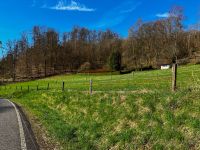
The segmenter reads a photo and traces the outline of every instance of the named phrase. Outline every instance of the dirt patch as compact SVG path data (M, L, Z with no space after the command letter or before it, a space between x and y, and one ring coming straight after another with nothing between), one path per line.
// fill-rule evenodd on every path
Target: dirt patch
M36 138L41 150L58 150L62 149L59 143L56 142L52 139L48 135L45 129L38 120L32 117L31 121L32 127L33 125L33 130L36 137Z

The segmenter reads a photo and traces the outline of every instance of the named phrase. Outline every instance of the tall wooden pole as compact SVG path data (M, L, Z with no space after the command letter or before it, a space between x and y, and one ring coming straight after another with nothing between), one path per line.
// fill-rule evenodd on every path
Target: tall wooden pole
M177 64L175 63L173 63L172 68L172 92L175 92L177 88Z
M91 96L93 92L93 82L91 78L90 80L90 89L89 90Z

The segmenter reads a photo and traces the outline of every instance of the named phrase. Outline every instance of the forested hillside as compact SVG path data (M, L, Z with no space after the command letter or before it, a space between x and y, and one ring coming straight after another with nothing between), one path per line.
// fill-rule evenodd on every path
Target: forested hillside
M86 28L78 27L74 27L72 31L63 33L58 33L55 29L37 26L33 27L31 34L24 32L19 40L12 41L8 41L5 48L6 52L0 63L0 72L1 78L12 78L13 80L20 79L28 79L42 77L69 72L76 72L96 70L100 71L119 70L132 70L146 68L156 68L163 64L170 64L174 59L181 60L181 63L198 63L200 59L198 59L198 53L200 50L200 35L199 26L195 25L190 28L185 29L183 25L183 20L185 19L182 8L178 7L173 7L169 12L169 17L150 22L143 22L140 18L129 30L129 36L126 38L122 38L116 33L110 30L102 31L90 30Z

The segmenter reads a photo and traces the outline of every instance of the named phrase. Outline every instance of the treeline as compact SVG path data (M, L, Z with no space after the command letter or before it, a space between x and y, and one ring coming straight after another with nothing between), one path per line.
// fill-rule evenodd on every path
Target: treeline
M183 21L184 17L182 8L178 7L174 7L169 12L169 17L150 22L144 22L139 19L129 31L129 35L126 39L122 38L116 33L110 30L102 31L90 30L86 28L74 27L72 31L60 34L55 30L50 28L35 26L33 29L31 34L23 33L20 39L16 41L7 41L7 52L1 60L0 65L0 75L4 78L12 78L13 80L25 78L28 79L42 77L69 72L84 72L94 70L102 71L115 70L131 70L147 68L156 68L163 64L168 64L175 60L185 60L186 63L193 61L198 64L198 51L200 51L200 33L197 25L190 29L185 30L183 26Z
M8 52L1 62L1 74L15 78L17 77L26 78L33 78L46 76L68 72L75 72L85 70L91 70L105 67L112 52L117 50L121 50L121 45L122 41L117 34L112 32L108 30L104 32L100 31L93 31L83 28L75 27L71 32L67 32L61 35L53 29L35 26L32 32L31 43L30 38L27 34L23 34L20 40L16 41L8 41L7 46Z

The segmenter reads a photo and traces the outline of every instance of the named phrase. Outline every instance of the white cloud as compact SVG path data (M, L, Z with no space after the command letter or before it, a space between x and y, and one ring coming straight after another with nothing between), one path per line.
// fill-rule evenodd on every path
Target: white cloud
M170 14L167 12L163 13L156 14L156 17L162 18L166 18L170 17Z
M126 4L131 5L133 6L128 6L132 8L128 8L124 10L122 10L119 12L123 14L124 13L129 13L133 12L136 8L142 4L142 2L137 2L139 3L135 4L134 5L129 2L129 3Z
M135 3L133 0L128 0L130 1L123 2L119 5L116 7L111 9L103 14L101 18L98 22L91 26L91 28L98 28L103 29L101 28L105 29L108 28L113 27L120 24L121 23L129 16L130 16L132 12L138 8L142 3L142 2Z
M36 0L33 0L32 3L32 5L30 6L35 7L36 5Z
M81 4L73 0L72 0L70 4L67 5L63 0L61 0L54 6L49 8L55 10L71 11L77 11L90 12L95 11L95 9L86 7L84 4Z

